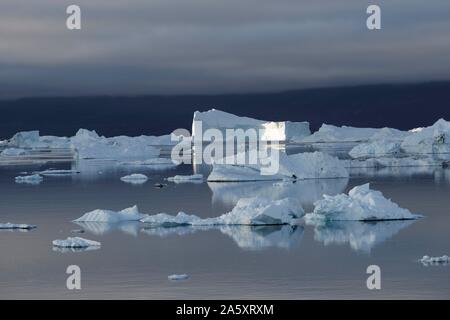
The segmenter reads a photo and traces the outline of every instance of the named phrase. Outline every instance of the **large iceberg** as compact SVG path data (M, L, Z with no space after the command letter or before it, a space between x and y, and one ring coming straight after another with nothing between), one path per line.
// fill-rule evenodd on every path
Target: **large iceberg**
M250 129L256 129L260 133L259 140L268 141L298 141L310 135L309 122L293 122L289 121L275 122L259 120L247 117L242 117L215 109L204 112L195 111L193 118L192 133L194 139L203 140L203 132L209 129L221 130L224 140L226 139L226 129L241 129L245 130Z
M248 181L271 180L294 179L292 180L314 179L337 178L348 178L349 174L344 165L340 160L330 155L321 152L305 153L290 155L280 152L278 173L273 175L268 175L264 174L262 165L242 165L214 164L213 169L208 178L208 182L229 182Z
M127 208L118 212L113 211L109 210L103 210L99 209L86 213L82 216L73 222L103 222L112 223L124 221L137 221L143 219L146 215L139 213L138 206L132 206L134 207Z
M325 221L366 221L389 220L405 220L416 219L421 216L413 214L408 210L400 207L395 203L384 197L380 191L371 190L369 183L355 187L349 191L348 195L344 194L333 196L324 195L324 199L317 201L315 204L314 212L305 216L306 222L311 223Z
M436 123L429 127L423 128L423 129L412 134L405 138L401 145L402 150L407 153L416 154L450 154L450 122L443 119L439 119Z

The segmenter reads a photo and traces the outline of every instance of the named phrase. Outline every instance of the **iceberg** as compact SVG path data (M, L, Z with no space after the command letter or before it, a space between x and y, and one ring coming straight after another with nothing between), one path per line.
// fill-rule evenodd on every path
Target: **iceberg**
M343 194L332 196L324 195L324 199L317 201L315 204L314 212L306 215L305 220L309 223L314 223L314 221L343 221L366 221L389 220L403 220L416 219L422 216L413 214L409 210L401 208L390 200L384 197L381 192L370 189L369 183L355 187L349 191L349 195Z
M101 243L96 241L90 240L85 239L80 237L68 237L67 239L63 240L55 240L52 242L54 247L67 248L81 248L96 247L100 247Z
M117 230L129 235L133 236L137 236L140 228L143 224L138 221L121 221L117 222L74 222L79 226L89 232L98 236L101 236L112 232Z
M279 169L277 174L271 175L265 175L261 165L250 165L214 164L211 174L208 177L208 182L228 182L251 181L276 180L290 179L294 180L313 179L344 178L348 178L349 174L344 166L344 162L330 155L320 152L306 153L302 153L290 155L281 152L279 159Z
M181 175L177 175L172 177L168 177L167 180L171 182L177 183L196 182L203 182L203 175L201 174L195 174L191 175L187 175L185 176Z
M318 131L309 136L302 139L301 142L306 143L336 142L354 142L367 141L373 136L383 129L367 128L361 128L345 126L339 127L333 125L323 124Z
M440 257L432 257L425 255L419 261L425 266L435 266L446 265L450 264L450 257L446 255L444 255Z
M124 136L108 138L98 135L95 131L91 131L84 129L80 129L75 136L70 139L72 149L76 150L79 159L116 159L151 158L158 157L160 153L160 149L153 147L145 136L135 137L130 137Z
M315 225L314 232L314 239L317 241L322 243L326 246L333 244L338 245L348 244L353 250L368 253L376 246L384 242L398 233L403 229L414 223L414 220L397 220L393 221L372 221L368 222L358 221L336 221Z
M371 158L378 157L393 156L399 154L401 150L401 142L393 142L389 140L378 140L373 142L360 144L354 147L348 154L353 158Z
M148 178L147 176L143 174L139 174L135 173L136 174L132 174L121 177L120 180L127 183L136 184L142 184L146 182L147 182Z
M73 222L101 222L112 223L124 221L137 221L143 219L146 215L139 213L138 206L132 206L134 207L127 208L117 212L109 210L103 210L99 209L86 213L82 216Z
M214 129L222 131L222 137L226 137L226 129L244 129L242 130L253 129L258 130L260 134L259 139L263 141L298 141L310 135L309 122L294 122L288 121L276 122L259 120L247 117L242 117L229 113L214 109L210 110L205 112L196 111L193 116L192 135L195 139L203 140L203 132L209 129Z
M401 145L402 150L406 153L415 154L450 154L450 122L443 119L441 119L431 126L415 132L404 139Z
M9 223L0 223L0 230L6 230L4 229L11 230L28 230L35 229L36 227L35 225L25 224L17 224L11 223L7 222Z
M23 176L19 176L15 177L15 182L18 183L35 184L39 184L43 181L43 177L41 175L37 174L32 174L34 175Z

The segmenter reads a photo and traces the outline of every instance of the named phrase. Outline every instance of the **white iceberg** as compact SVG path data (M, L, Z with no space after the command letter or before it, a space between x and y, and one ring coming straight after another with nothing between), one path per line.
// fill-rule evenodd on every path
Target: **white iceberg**
M201 174L194 174L192 175L177 175L172 177L168 177L167 180L171 182L180 183L195 182L203 182L203 175Z
M373 136L383 129L368 128L364 128L350 127L346 126L338 127L333 125L323 124L318 131L309 136L302 139L302 142L309 143L332 142L358 142L367 141Z
M17 224L11 223L7 222L9 223L0 223L0 229L17 230L30 230L36 228L36 226L35 225L25 224Z
M438 257L432 257L425 255L419 261L425 266L433 266L446 265L450 264L450 257L446 255L445 255Z
M142 184L148 181L148 177L146 176L147 175L134 173L134 174L127 175L120 178L120 180L127 183L136 184Z
M159 149L152 146L146 136L134 137L130 137L124 136L108 138L98 135L95 131L91 131L84 129L80 129L75 136L71 138L71 146L77 153L78 158L83 159L124 159L145 158L143 159L158 157L160 153Z
M213 169L207 180L210 182L227 182L250 181L275 180L291 179L295 180L312 179L344 178L348 178L349 174L344 165L345 163L330 155L320 152L306 153L302 153L290 155L280 152L279 157L279 169L277 174L271 175L264 174L262 165L242 165L214 164Z
M209 129L221 130L224 140L226 139L226 129L241 129L245 130L250 129L254 129L261 133L258 140L269 141L298 141L310 134L309 122L294 122L288 121L276 122L259 120L247 117L242 117L215 109L210 110L205 112L196 111L193 117L192 134L193 138L202 140L203 136L202 137L203 132Z
M102 243L95 241L86 239L79 237L68 237L67 239L63 240L55 240L52 242L53 246L63 248L81 248L96 247L100 247Z
M365 184L353 188L348 195L344 194L333 196L324 195L324 199L317 201L315 204L314 212L305 216L306 221L310 223L314 223L314 221L365 221L390 220L403 220L416 219L421 216L413 214L408 210L401 208L390 200L384 197L380 191L371 190L369 184Z
M112 223L124 221L137 221L143 219L147 215L139 213L138 206L132 206L134 207L127 208L117 212L109 210L103 210L99 209L91 211L86 213L82 216L73 222L99 222Z
M360 144L354 147L349 153L352 158L367 158L391 156L398 155L401 151L401 142L395 141L395 142L388 140L378 140L373 142Z
M42 182L43 181L43 177L41 175L37 174L32 174L34 175L20 176L15 177L15 182L18 183L34 184L38 184Z
M25 149L19 148L8 148L0 152L0 157L13 157L20 156L26 154L27 151Z
M443 119L441 119L431 126L415 132L409 136L405 138L401 145L402 150L407 153L416 154L450 154L450 122Z
M137 236L140 229L143 224L138 221L120 221L118 222L74 222L79 226L89 232L98 236L101 236L110 233L114 231L120 231L126 234L133 236Z

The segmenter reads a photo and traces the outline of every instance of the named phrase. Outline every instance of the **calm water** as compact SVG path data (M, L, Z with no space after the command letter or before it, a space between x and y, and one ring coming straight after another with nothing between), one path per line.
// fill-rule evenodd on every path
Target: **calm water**
M216 184L178 184L168 183L166 188L156 189L153 184L175 174L191 174L193 167L183 166L169 170L154 170L147 168L123 168L112 162L85 161L80 163L39 166L0 166L0 222L35 223L39 228L29 232L0 231L0 298L101 298L183 299L222 298L269 298L273 299L334 298L438 298L450 298L450 266L425 267L416 260L426 254L436 256L450 253L450 171L438 168L402 168L354 172L353 178L300 182L293 184L276 184L272 182ZM143 213L175 213L182 211L205 217L217 216L231 209L240 197L261 195L275 199L291 196L300 199L307 211L311 210L313 202L325 194L337 194L368 181L392 200L415 213L423 213L427 218L412 222L342 223L318 229L308 226L194 228L148 229L140 223L128 223L116 225L94 224L80 226L70 222L86 212L97 208L119 210L136 204ZM47 177L41 185L24 185L13 183L19 172L50 168L82 168L82 174L66 177ZM102 242L102 249L83 252L59 252L52 249L51 240L80 236ZM72 264L80 265L82 272L82 290L74 292L66 289L66 267ZM382 290L374 292L366 288L366 267L372 264L380 265L382 272ZM151 177L144 185L129 185L118 180L124 173L143 172ZM188 281L169 282L167 275L185 273L191 275ZM87 232L78 236L70 231L84 228Z

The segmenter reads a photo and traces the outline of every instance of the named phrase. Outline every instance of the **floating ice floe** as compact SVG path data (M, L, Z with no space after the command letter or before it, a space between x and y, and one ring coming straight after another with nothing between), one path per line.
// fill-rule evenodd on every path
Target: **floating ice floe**
M265 141L298 141L305 137L310 135L309 122L293 122L289 121L275 122L259 120L247 117L242 117L215 109L211 109L211 110L204 112L195 111L193 119L192 132L194 139L202 139L203 132L210 129L220 130L225 140L226 138L226 129L241 129L245 130L250 129L254 129L261 133L259 139Z
M322 224L316 224L314 228L314 239L322 243L326 246L331 245L349 245L353 250L368 253L376 246L391 238L405 228L414 223L414 220L395 220L391 221L337 221L325 222Z
M142 174L135 174L137 173L121 177L120 180L127 183L136 184L142 184L146 182L147 182L148 178L146 175Z
M0 223L0 229L5 230L3 229L14 230L28 230L35 229L36 227L35 225L25 224L17 224L11 223L7 222L9 223Z
M15 177L15 182L18 183L35 184L39 184L43 181L43 177L41 175L37 174L32 174L34 175L20 176Z
M46 176L56 176L54 177L61 176L70 176L79 174L80 172L76 170L66 170L52 169L48 169L50 170L46 170L38 172L39 175Z
M422 216L413 214L409 210L401 208L390 200L384 197L380 191L371 190L369 184L366 184L352 188L348 195L344 194L333 196L324 195L324 199L317 201L315 204L314 212L306 215L305 218L307 222L312 223L316 221L349 221L366 221L389 220L403 220L416 219Z
M137 221L143 219L146 215L139 213L138 206L132 206L134 207L127 208L118 212L113 211L109 210L103 210L99 209L86 213L81 217L73 221L75 222L102 222L113 223L123 221Z
M194 174L192 175L177 175L172 177L168 177L167 180L171 182L178 183L190 183L188 182L198 183L203 182L203 175L201 174Z
M27 151L25 149L19 148L8 148L0 152L0 157L14 157L26 154Z
M208 177L208 182L228 182L251 181L274 180L293 179L291 180L314 179L341 178L348 178L349 174L344 165L340 160L330 155L320 152L306 153L302 153L290 155L280 152L278 161L279 167L278 173L271 175L265 174L263 166L259 164L253 165L244 165L224 164L218 163L213 165L213 169L211 173Z
M419 261L425 266L432 266L449 265L450 263L450 257L446 255L444 255L440 257L432 257L425 255Z
M68 237L67 239L63 240L55 240L52 242L53 246L63 248L81 248L96 247L100 247L102 243L95 241L86 239L79 237Z
M400 157L384 157L364 159L341 160L344 166L349 169L356 168L378 168L401 167L427 167L438 166L442 168L444 161L427 156L402 156Z
M170 275L169 274L168 279L172 281L177 281L186 280L190 277L186 274L173 274L175 275Z
M143 160L127 161L123 161L119 162L119 165L124 166L140 167L144 167L147 169L160 170L164 170L176 167L180 164L168 158L162 158L158 157L160 158L155 158Z

